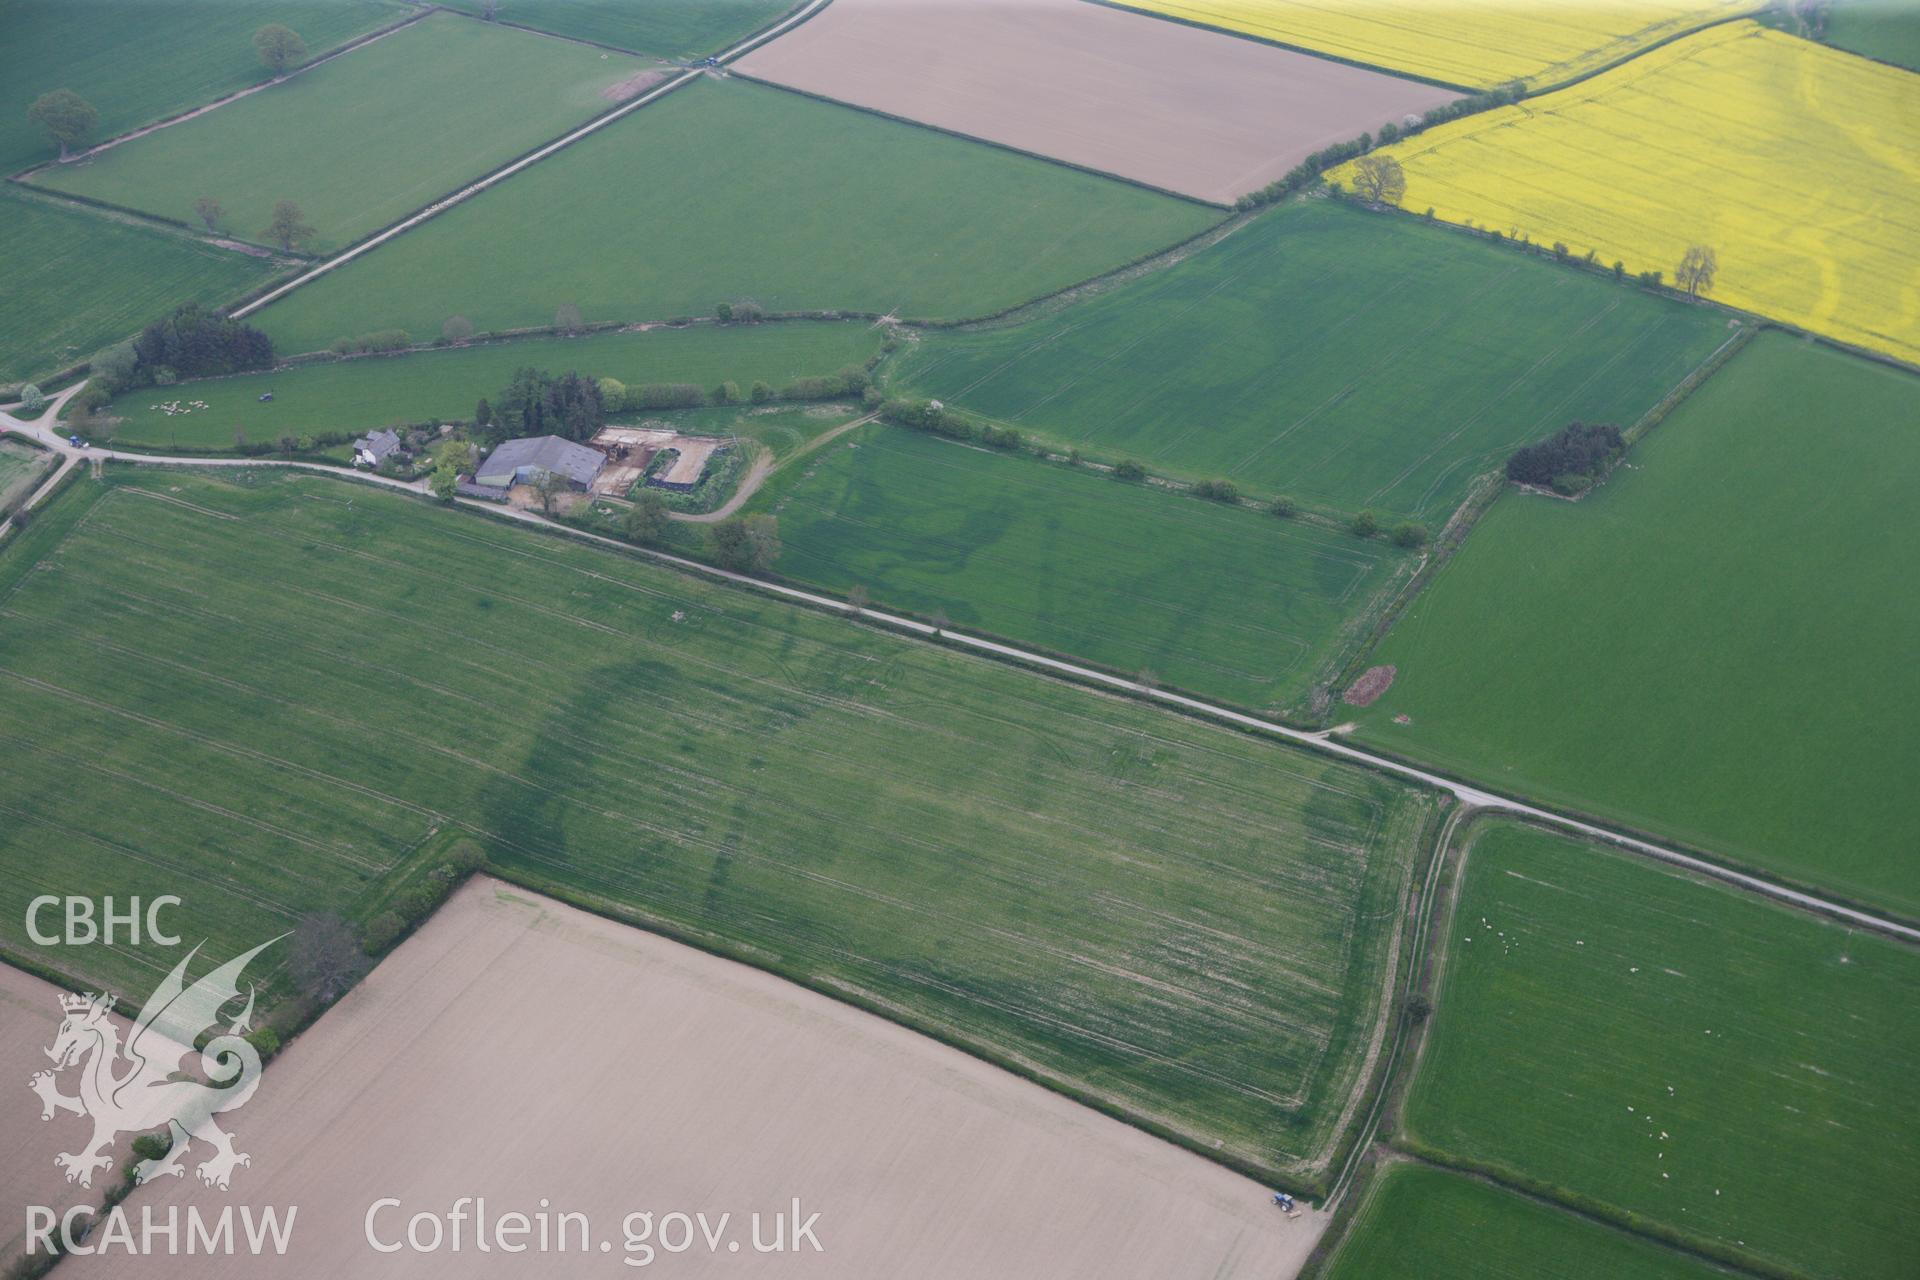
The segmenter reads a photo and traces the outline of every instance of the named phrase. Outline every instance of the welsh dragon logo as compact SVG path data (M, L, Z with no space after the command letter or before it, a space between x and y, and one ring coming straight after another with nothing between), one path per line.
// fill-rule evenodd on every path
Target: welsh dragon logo
M138 1161L133 1170L137 1183L184 1173L183 1161L195 1141L211 1147L213 1153L197 1167L201 1181L226 1190L235 1168L251 1164L213 1117L240 1107L254 1094L262 1068L257 1051L243 1037L253 1017L255 990L248 984L245 1008L219 1033L221 1010L240 998L239 978L248 963L277 938L239 956L188 985L184 976L199 947L182 959L147 1000L123 1044L112 1014L113 996L105 993L61 996L63 1022L47 1055L55 1067L33 1074L29 1084L42 1101L42 1121L66 1111L93 1120L92 1137L79 1151L55 1156L68 1181L90 1187L94 1173L114 1163L106 1152L119 1134L167 1129L170 1145L162 1157ZM198 1054L207 1083L185 1076L178 1068L199 1036L210 1029L217 1032ZM78 1077L77 1095L60 1093L59 1077L72 1070Z

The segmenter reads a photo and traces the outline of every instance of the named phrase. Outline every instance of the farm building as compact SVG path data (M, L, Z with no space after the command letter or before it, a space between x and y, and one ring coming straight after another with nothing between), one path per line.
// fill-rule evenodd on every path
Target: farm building
M354 441L353 466L377 467L389 457L401 451L401 439L395 430L387 429L370 433Z
M606 463L605 456L594 449L551 435L509 440L498 446L476 471L474 480L482 486L505 488L517 483L532 483L541 471L564 475L575 489L587 490Z

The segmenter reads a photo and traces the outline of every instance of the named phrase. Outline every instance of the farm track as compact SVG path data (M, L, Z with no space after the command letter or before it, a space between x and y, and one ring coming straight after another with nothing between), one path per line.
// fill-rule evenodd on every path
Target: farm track
M682 72L510 164L450 194L399 222L230 312L235 319L243 318L399 235L480 193L701 76L703 71L697 68ZM780 24L753 35L714 57L722 65L809 18L830 0L816 0Z
M870 413L834 428L810 441L784 460L776 463L767 447L759 447L752 463L731 497L713 512L693 514L671 513L672 520L696 524L717 523L733 515L755 495L773 473L809 455L829 443L877 419L878 413Z
M1580 835L1813 912L1819 913L1911 943L1920 943L1920 928L1730 867L1598 823L1547 808L1339 741L1334 730L1303 730L1095 668L868 607L856 608L843 600L733 572L673 554L644 549L611 538L558 525L533 512L499 508L479 500L459 499L457 505L671 566L677 569L859 620L919 639L944 642L976 653L1253 732L1445 792L1466 809L1509 814ZM69 448L53 430L38 423L57 421L59 410L83 383L54 396L38 422L22 422L0 410L0 426L64 455L63 463L21 508L32 509L84 458L148 465L243 468L259 466L293 468L343 478L338 468L316 463L239 458L221 459L125 454L107 449L80 451ZM353 480L420 495L424 486L375 476L354 476ZM11 528L11 520L0 526L0 540Z

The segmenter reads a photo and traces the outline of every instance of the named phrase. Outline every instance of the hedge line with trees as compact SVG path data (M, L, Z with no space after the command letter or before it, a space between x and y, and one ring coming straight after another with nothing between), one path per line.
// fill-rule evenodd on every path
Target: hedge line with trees
M1524 88L1517 83L1500 86L1484 93L1458 99L1430 109L1415 122L1383 124L1376 134L1363 133L1357 138L1313 153L1287 173L1265 187L1241 197L1235 204L1235 210L1244 211L1275 203L1314 184L1326 170L1366 154L1378 146L1384 146L1455 119L1517 102L1524 96Z

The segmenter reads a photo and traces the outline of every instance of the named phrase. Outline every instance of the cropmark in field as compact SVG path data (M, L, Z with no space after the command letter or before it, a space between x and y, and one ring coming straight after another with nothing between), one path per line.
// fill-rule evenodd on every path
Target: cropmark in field
M288 198L298 204L314 233L297 246L317 253L349 243L437 199L668 76L668 67L441 12L211 112L34 174L35 184L199 225L195 202L209 196L222 206L214 228L221 234L267 244L275 202Z
M1592 252L1603 266L1619 261L1628 273L1661 272L1669 283L1690 246L1711 247L1719 265L1709 298L1912 363L1920 358L1920 127L1920 77L1744 21L1689 36L1575 87L1444 125L1388 149L1405 168L1404 209L1546 245L1561 243L1576 257ZM1351 166L1334 171L1335 179L1351 178Z
M1099 473L998 454L878 423L807 461L799 475L781 475L763 491L754 506L777 513L784 547L780 572L843 594L858 586L882 603L1099 663L1129 674L1145 670L1170 685L1268 710L1299 704L1331 677L1415 559L1408 553L1308 520L1279 520L1266 511L1232 507L1147 485L1123 484Z
M945 4L884 0L836 0L829 8L734 64L746 74L1224 205L1280 177L1313 152L1447 101L1451 93L1399 78L1076 0L1023 0L1019 3Z
M560 306L575 304L588 322L657 320L713 314L718 303L752 299L773 312L824 309L952 318L988 313L1087 278L1196 234L1218 221L1218 210L742 80L708 80L675 91L262 309L255 320L287 354L322 349L339 337L398 328L425 340L451 315L465 315L481 333L552 324ZM886 174L882 184L848 181L848 174Z
M1178 265L1018 324L929 333L906 353L892 377L897 383L1113 461L1136 458L1156 472L1194 481L1225 476L1251 495L1282 494L1343 517L1366 508L1439 527L1464 498L1474 476L1496 469L1512 449L1578 419L1630 425L1729 337L1723 317L1565 270L1411 220L1368 215L1325 199L1271 210Z
M432 840L474 839L505 874L847 998L1249 1168L1307 1182L1321 1173L1376 1034L1399 903L1437 802L1374 773L685 576L632 558L331 478L235 468L229 477L115 468L64 493L0 551L0 742L10 782L0 801L0 944L20 949L25 901L37 894L177 894L211 948L233 954L316 909L378 922L384 885L438 860ZM151 951L93 948L64 959L119 990L153 982Z
M1920 487L1920 439L1912 419L1920 378L1777 333L1760 336L1637 445L1631 463L1576 505L1513 494L1502 497L1380 645L1374 661L1398 667L1393 687L1354 717L1365 742L1561 806L1592 813L1848 897L1920 916L1920 816L1908 799L1913 761L1920 757L1920 669L1911 659L1920 613L1910 567L1920 561L1920 528L1910 496Z
M1920 1212L1920 1097L1911 1086L1920 1057L1920 1025L1911 1015L1920 985L1920 950L1620 852L1503 819L1473 829L1458 903L1444 938L1445 970L1427 1043L1405 1106L1406 1129L1417 1144L1512 1172L1536 1188L1596 1203L1789 1273L1849 1280L1890 1280L1911 1274L1911 1224ZM1818 1199L1819 1230L1790 1208Z

